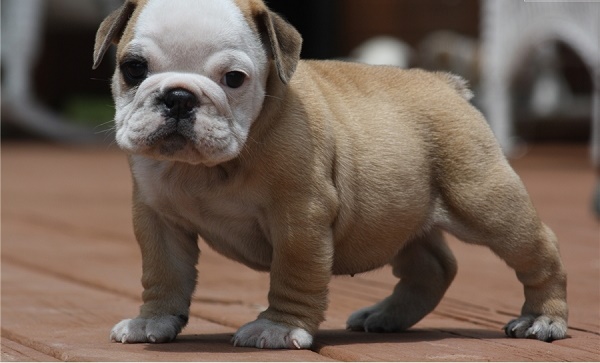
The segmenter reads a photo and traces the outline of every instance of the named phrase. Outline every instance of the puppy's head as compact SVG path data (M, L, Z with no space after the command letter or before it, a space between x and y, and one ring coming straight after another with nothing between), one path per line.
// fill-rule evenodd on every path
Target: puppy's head
M273 72L285 85L295 71L301 47L301 37L294 28L268 9L261 0L180 0L176 2L161 0L130 0L105 19L98 30L94 52L94 69L98 66L111 43L117 44L117 66L113 79L112 88L116 109L116 138L118 145L129 153L140 154L163 160L170 160L211 166L236 158L245 144L251 127L261 111L266 92L267 80Z

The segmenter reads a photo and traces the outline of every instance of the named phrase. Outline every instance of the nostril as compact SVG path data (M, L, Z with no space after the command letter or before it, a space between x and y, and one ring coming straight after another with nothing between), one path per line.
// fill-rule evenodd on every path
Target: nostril
M167 113L172 117L178 118L182 118L188 116L193 110L195 108L199 106L199 102L196 96L191 92L181 88L178 88L167 91L163 98L163 103L167 109Z

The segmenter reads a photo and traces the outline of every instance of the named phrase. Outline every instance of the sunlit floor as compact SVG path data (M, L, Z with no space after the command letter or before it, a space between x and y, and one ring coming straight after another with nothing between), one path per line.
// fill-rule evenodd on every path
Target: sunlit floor
M130 206L131 183L126 158L120 151L111 149L72 149L40 144L3 143L2 148L2 361L66 360L87 361L328 361L411 361L434 360L475 361L509 361L600 360L600 229L592 211L592 200L596 179L586 147L544 146L532 148L513 164L525 183L542 218L558 234L563 259L569 275L568 288L570 308L569 339L550 343L505 338L502 326L519 312L522 301L522 289L512 271L487 249L449 239L459 262L459 274L438 308L409 331L401 334L370 334L345 331L345 320L352 311L375 302L389 294L395 282L388 268L362 275L335 278L331 284L330 306L312 351L269 351L231 347L230 338L237 328L254 318L267 305L268 275L252 271L220 256L201 243L200 275L189 324L175 343L162 345L124 345L108 342L109 329L120 319L135 316L141 301L141 257L132 232Z

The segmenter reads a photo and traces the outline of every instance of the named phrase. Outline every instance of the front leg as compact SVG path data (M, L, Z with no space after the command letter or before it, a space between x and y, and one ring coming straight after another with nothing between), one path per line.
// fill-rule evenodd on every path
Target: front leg
M141 249L143 262L142 284L144 288L142 305L138 317L121 321L111 330L110 339L115 342L130 343L162 343L174 340L188 321L190 301L196 285L197 271L195 267L198 261L199 251L196 234L185 231L174 224L167 221L143 203L136 202L133 209L135 234Z
M269 348L307 349L312 345L313 337L324 318L327 305L328 284L330 280L333 258L333 243L329 213L310 215L304 209L303 213L283 212L272 222L273 256L270 275L269 308L259 315L258 319L240 328L233 338L233 345L238 346Z

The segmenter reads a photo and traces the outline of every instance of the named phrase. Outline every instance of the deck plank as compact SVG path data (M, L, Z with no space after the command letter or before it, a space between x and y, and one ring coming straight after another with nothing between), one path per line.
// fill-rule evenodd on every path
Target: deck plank
M543 218L555 231L561 240L561 251L569 274L570 338L550 344L529 340L506 339L500 329L519 310L522 303L522 290L512 271L487 249L462 243L450 237L450 244L459 261L459 274L437 309L407 333L390 335L356 333L344 331L346 317L353 311L376 302L390 293L396 281L388 268L353 277L336 277L331 284L331 303L314 348L317 353L307 352L308 356L288 356L288 352L239 351L231 348L228 338L239 326L253 319L267 304L268 276L228 260L203 246L199 267L199 282L192 306L192 320L175 344L154 346L124 346L105 342L109 328L121 318L135 315L140 302L141 258L133 236L130 218L130 176L123 155L111 150L82 152L47 146L3 147L2 226L2 306L3 312L2 335L10 337L2 355L20 360L28 358L14 353L19 345L58 359L135 360L325 360L600 360L600 292L598 286L600 266L597 222L589 214L588 206L595 175L579 154L574 158L533 156L514 162ZM35 323L47 318L43 313L48 306L64 315L62 335L52 331L37 332ZM81 329L81 322L70 315L79 312L90 315L94 328ZM47 284L62 287L46 292L54 298L38 297L31 285L42 290ZM30 287L6 289L5 276ZM24 320L6 319L6 308L17 310ZM76 335L76 344L67 338Z
M42 362L56 362L60 360L18 343L4 336L3 335L1 342L1 352L0 361L7 362L19 362L23 361Z
M250 360L271 361L279 361L283 359L282 351L269 351L261 352L255 349L233 347L230 342L234 329L191 317L189 327L176 343L159 345L111 343L108 338L108 333L113 324L126 314L135 315L137 308L137 304L132 303L131 299L46 275L31 271L4 261L2 278L3 296L2 306L3 310L2 336L46 355L62 361L153 361L166 359L180 361L246 361ZM324 357L311 351L286 351L284 360L295 361L322 361Z

